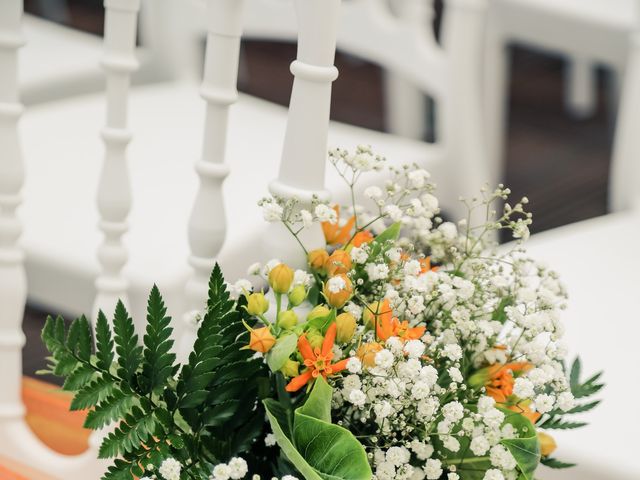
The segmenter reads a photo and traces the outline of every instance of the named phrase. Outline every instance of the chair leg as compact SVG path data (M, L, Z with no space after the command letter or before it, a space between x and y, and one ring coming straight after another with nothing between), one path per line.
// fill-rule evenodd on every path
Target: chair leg
M391 72L385 72L384 81L384 97L385 105L386 127L389 132L401 136L419 140L423 139L427 130L427 98L419 89L403 78Z
M504 154L508 124L509 87L510 69L510 52L505 38L494 30L488 30L487 39L484 70L484 105L486 124L488 163L493 166L495 172L499 172L498 178L503 178L502 174L504 159Z
M575 118L580 119L585 119L591 117L595 113L597 106L597 91L596 74L593 62L586 58L582 57L573 57L568 61L565 79L565 107L570 114Z

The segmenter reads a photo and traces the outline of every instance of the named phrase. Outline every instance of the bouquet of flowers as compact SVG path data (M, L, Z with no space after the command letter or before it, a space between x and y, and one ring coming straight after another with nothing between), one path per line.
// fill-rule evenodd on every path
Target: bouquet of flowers
M99 456L115 459L103 479L212 480L242 479L376 480L532 480L539 463L559 469L573 466L552 457L556 444L549 431L583 426L569 416L592 409L599 402L583 400L602 389L598 374L582 382L579 361L566 368L560 314L567 296L555 273L527 257L521 245L527 237L532 215L526 212L526 197L512 206L506 202L510 191L502 186L465 201L470 217L457 223L443 221L428 173L414 165L390 169L385 184L364 188L364 199L358 200L358 183L367 172L385 169L385 159L360 146L355 152L330 151L330 160L351 191L352 205L339 207L315 201L306 209L292 199L266 198L260 202L266 221L283 223L304 250L308 268L296 270L278 260L252 266L249 273L257 278L226 285L219 266L212 272L207 306L198 317L199 327L193 350L184 366L176 362L171 324L161 294L155 286L149 298L146 330L141 343L125 308L120 302L111 323L101 313L96 320L95 345L87 318L74 320L67 329L62 318L48 320L41 336L51 353L50 372L65 377L64 388L75 394L71 409L88 409L85 427L105 430ZM308 251L300 233L321 227L327 246ZM517 241L509 251L495 249L492 239L499 230L510 230ZM478 212L484 213L485 223L471 225Z

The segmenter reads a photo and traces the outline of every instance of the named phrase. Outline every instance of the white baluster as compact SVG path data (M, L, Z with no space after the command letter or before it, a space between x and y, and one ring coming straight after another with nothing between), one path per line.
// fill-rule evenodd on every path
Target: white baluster
M106 15L105 20L105 53L102 63L106 73L107 116L106 125L102 132L106 151L98 189L98 209L101 217L99 227L104 235L104 240L98 250L98 257L101 267L101 271L96 281L97 295L94 304L94 318L100 308L110 317L119 298L127 304L127 295L128 283L121 272L129 256L121 238L128 230L127 219L131 205L131 189L126 154L127 146L131 138L131 133L127 126L127 112L128 94L132 73L139 66L135 56L137 17L140 6L140 0L105 0Z
M25 340L21 327L27 292L26 278L23 263L23 253L18 243L22 228L15 212L21 201L21 192L24 180L24 167L17 127L23 108L19 101L17 76L18 48L23 45L24 41L21 29L22 0L3 0L0 4L0 360L2 367L2 388L0 388L0 422L23 417L24 411L20 397L22 373L21 350Z
M427 131L428 111L427 97L421 89L393 71L386 71L384 77L385 112L387 129L391 133L405 137L423 140ZM394 14L407 25L421 33L421 37L433 44L436 43L432 25L434 13L433 4L424 0L399 0L392 3Z
M291 71L295 77L290 102L287 125L279 174L278 178L270 183L269 190L273 195L285 198L297 198L303 207L309 207L313 194L326 202L331 197L325 187L325 170L327 162L327 142L329 123L332 82L338 77L338 71L334 64L337 32L341 0L295 0L299 29L297 58L291 65ZM296 242L281 224L273 224L265 241L266 253L298 267L304 265L306 260ZM325 245L320 226L303 232L302 239L304 244L311 249Z
M204 308L207 296L208 280L226 235L226 223L222 184L229 171L224 161L225 155L229 106L237 101L237 81L242 23L243 0L207 0L207 39L204 77L201 89L201 95L207 103L202 152L202 157L196 164L196 170L200 178L200 185L190 217L188 231L190 250L189 263L193 270L185 291L188 312L185 316L185 324L179 350L182 356L190 351L196 332L192 312Z
M60 478L85 478L89 480L97 480L105 470L105 462L97 460L97 451L91 448L81 456L70 457L52 452L35 437L24 420L25 410L21 400L22 362L21 357L24 336L21 326L27 292L26 278L23 266L23 253L18 244L21 226L16 214L24 178L23 164L17 125L23 109L19 101L17 68L18 62L17 50L23 43L20 23L23 11L23 0L1 0L0 5L0 328L0 382L0 453L25 465L34 466Z

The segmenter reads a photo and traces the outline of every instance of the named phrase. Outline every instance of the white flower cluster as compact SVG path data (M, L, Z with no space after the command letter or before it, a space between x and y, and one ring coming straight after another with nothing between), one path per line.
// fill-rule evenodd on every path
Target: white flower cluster
M275 196L262 198L258 203L262 210L264 220L270 223L284 222L293 228L299 231L305 228L309 228L318 222L326 222L334 224L338 221L337 212L331 207L314 197L311 203L310 209L302 207L297 199L285 199L281 197Z
M239 457L234 457L227 463L222 463L215 466L210 477L210 480L237 480L242 479L248 474L248 467L246 461Z

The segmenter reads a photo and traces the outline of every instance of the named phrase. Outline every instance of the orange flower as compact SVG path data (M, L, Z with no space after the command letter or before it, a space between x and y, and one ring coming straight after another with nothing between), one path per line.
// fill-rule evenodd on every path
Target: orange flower
M345 369L349 359L344 359L334 364L331 363L334 355L332 350L337 330L336 324L334 321L327 331L321 348L312 348L304 334L298 339L298 349L304 360L304 365L307 367L304 373L293 378L286 387L286 391L291 392L295 392L299 390L308 383L314 380L320 376L327 378L327 376L333 375Z
M388 299L385 299L381 302L374 302L365 308L363 315L363 319L366 325L372 328L381 321L391 321L393 313Z
M435 266L432 267L430 258L429 256L419 260L421 267L421 273L425 273L429 271L437 271L439 267Z
M528 401L523 401L517 404L506 407L511 410L520 414L526 418L534 425L541 416L541 414L532 410L529 405L532 402Z
M342 249L338 249L333 252L326 260L324 266L325 271L327 272L328 276L334 276L334 275L347 273L351 269L352 263L351 258L349 253Z
M357 349L356 355L361 361L365 366L371 367L375 366L375 354L383 349L381 344L374 342L370 343L363 344Z
M404 341L419 339L423 336L427 328L423 326L415 327L410 327L408 321L399 321L399 318L394 317L389 320L387 315L386 317L381 317L376 326L376 333L379 339L385 341L394 335Z
M351 280L344 274L339 274L332 277L324 283L323 293L329 305L335 308L342 308L346 302L350 299L353 293L353 286Z
M252 350L257 352L266 353L275 345L276 341L275 337L271 333L270 329L266 327L255 329L250 329L250 339L248 347Z
M525 372L533 367L529 362L514 362L505 364L494 364L486 368L488 376L485 386L488 395L494 398L497 403L505 403L507 399L513 392L513 388L515 381L513 375L514 372Z
M359 247L363 244L372 242L374 238L371 232L367 230L364 230L357 233L353 238L349 244L355 247Z
M329 258L328 252L324 249L317 249L312 251L308 255L308 263L311 268L316 271L323 272L324 266L326 262Z
M333 208L337 215L338 221L333 224L329 222L323 222L321 224L327 245L345 244L351 237L351 231L355 224L355 216L351 217L343 226L340 226L340 208L337 204Z

